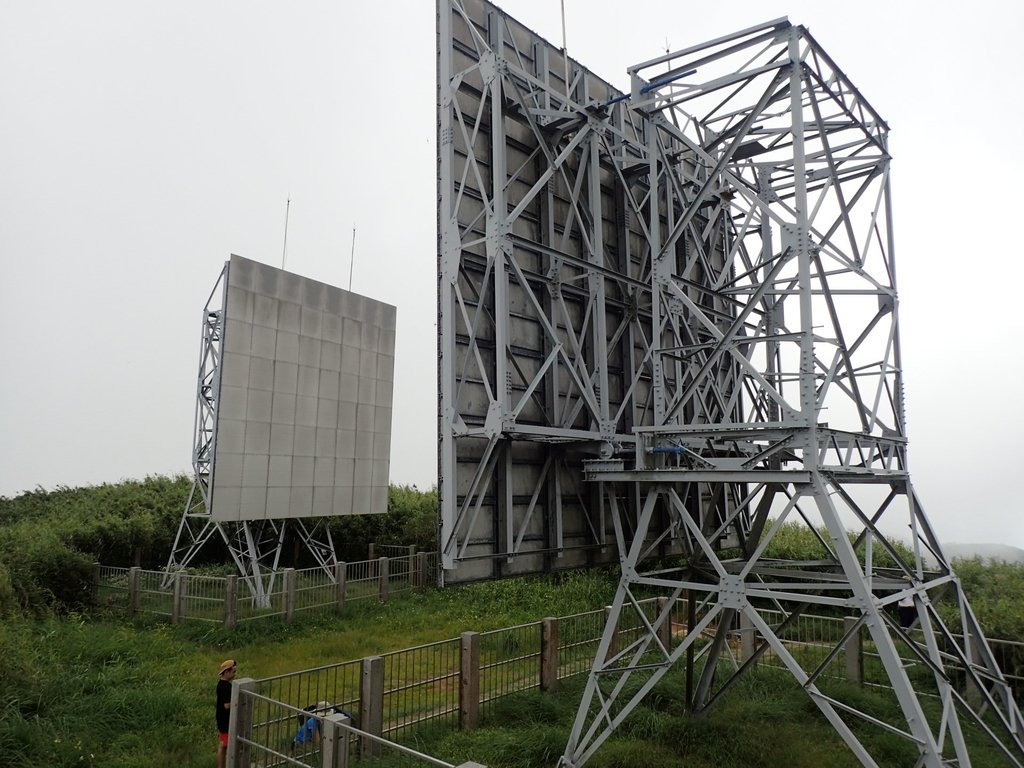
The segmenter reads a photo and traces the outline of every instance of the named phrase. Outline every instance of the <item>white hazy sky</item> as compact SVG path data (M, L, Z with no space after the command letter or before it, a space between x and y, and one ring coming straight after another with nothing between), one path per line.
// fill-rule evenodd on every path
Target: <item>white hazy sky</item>
M435 0L300 2L0 0L0 494L189 471L201 308L229 252L280 266L286 196L292 196L287 269L345 288L353 224L358 228L353 289L399 307L391 481L429 486L435 481ZM565 1L570 55L622 89L627 66L660 54L782 15L807 26L892 127L893 181L912 468L916 486L941 537L947 541L989 541L1024 546L1024 504L1014 486L1022 454L1024 357L1017 348L1024 326L1014 290L1024 285L1024 255L1013 229L1021 202L1024 48L1024 4L1017 2L749 2L686 4L669 0ZM551 41L561 40L559 0L505 0L505 10Z

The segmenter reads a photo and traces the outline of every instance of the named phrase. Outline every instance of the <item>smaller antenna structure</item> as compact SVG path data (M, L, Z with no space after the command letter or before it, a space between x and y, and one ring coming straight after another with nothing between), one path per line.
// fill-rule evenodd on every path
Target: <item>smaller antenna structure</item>
M350 270L348 286L348 289L351 293L352 287L352 281L354 265L355 244L356 234L356 228L354 224L352 231L352 238L350 258Z
M564 72L566 93L567 99L570 91L569 68L569 62L567 50L566 33L565 0L560 0L561 10L562 36L562 48L564 67Z
M287 244L288 224L290 208L290 193L286 200L286 211L284 229L284 234L282 256L282 270L284 270L285 266L287 250Z

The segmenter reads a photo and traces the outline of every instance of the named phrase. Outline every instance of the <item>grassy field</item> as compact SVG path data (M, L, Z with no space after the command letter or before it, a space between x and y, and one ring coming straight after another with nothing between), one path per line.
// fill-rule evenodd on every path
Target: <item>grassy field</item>
M242 676L266 677L454 637L464 630L483 631L601 607L612 599L615 577L603 573L505 581L404 596L385 606L370 600L351 603L343 617L305 614L292 626L273 620L245 623L232 633L210 624L171 626L154 618L128 621L119 612L75 612L90 597L94 562L157 568L169 546L189 484L182 478L151 478L112 486L32 492L13 499L0 498L0 767L108 765L121 768L214 765L213 693L217 666L223 658L237 658ZM669 677L593 760L593 766L844 766L857 764L809 700L786 675L765 668L749 678L705 718L683 717L678 680ZM487 713L482 730L466 733L435 727L420 728L413 736L422 749L455 762L472 758L493 767L551 766L564 747L579 697L578 682L567 683L556 695L518 695L501 699ZM1018 638L1024 634L1024 567L977 561L960 562L956 568L989 637ZM337 539L353 542L414 543L429 549L436 527L436 493L393 486L387 515L341 521ZM817 540L793 528L773 541L771 556L813 560ZM903 741L871 729L868 736L886 766L908 764ZM863 709L885 716L888 698L855 689L844 692ZM1024 653L1013 647L1003 661L1008 672L1024 670ZM1006 761L980 746L975 766L1005 765ZM212 552L204 568L221 567L224 553Z
M568 574L558 579L529 579L478 585L411 595L387 604L354 603L343 617L307 617L291 625L268 621L240 627L236 632L199 625L172 626L156 620L127 621L114 615L91 617L75 614L31 620L15 618L0 624L0 763L3 767L42 766L212 766L215 737L212 714L217 665L225 658L238 658L240 676L264 677L456 636L462 631L495 628L604 605L609 601L615 583L603 574Z
M586 765L597 768L852 768L860 765L808 697L785 672L761 668L744 677L735 689L705 716L692 717L681 711L684 698L681 676L668 676ZM494 768L536 768L553 765L564 749L584 680L577 677L554 694L521 694L502 700L480 730L470 733L457 731L427 735L419 742L422 749L455 762L472 759ZM904 740L873 728L856 729L882 766L913 766L915 757ZM886 697L844 686L843 697L851 696L868 709L883 717L892 713ZM979 733L972 733L974 766L1005 766L1007 761L981 741Z
M197 625L173 626L155 621L130 622L112 615L89 618L79 615L5 622L0 629L0 703L0 765L18 768L25 766L213 767L215 740L211 711L217 664L224 658L238 658L241 676L263 677L452 637L467 629L482 630L531 621L546 615L565 615L608 603L615 583L609 574L589 573L482 584L412 595L388 604L354 604L344 617L310 617L291 625L267 621L231 632ZM858 764L811 702L786 673L763 668L748 677L706 717L694 718L684 714L681 674L669 675L590 763L597 768L776 766L852 767ZM448 761L476 760L494 768L530 768L553 765L564 748L578 701L583 678L563 682L556 694L519 694L498 700L476 732L461 732L438 726L425 726L402 740ZM904 741L869 727L859 732L887 766L913 764ZM844 687L843 697L882 718L893 716L891 697ZM1006 761L982 744L975 753L975 766L1002 766Z

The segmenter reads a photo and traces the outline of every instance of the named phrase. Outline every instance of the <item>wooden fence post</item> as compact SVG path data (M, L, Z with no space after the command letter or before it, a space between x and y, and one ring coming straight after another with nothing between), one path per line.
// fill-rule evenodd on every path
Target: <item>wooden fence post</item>
M227 576L225 580L224 607L223 624L226 629L235 629L237 625L238 585L238 576L233 574Z
M552 691L557 687L559 663L559 622L557 618L547 617L541 621L541 646L540 687L542 691Z
M294 617L296 598L296 590L297 580L295 568L286 568L283 573L284 581L284 603L283 610L286 623L291 623Z
M93 575L92 604L95 606L99 604L99 598L101 582L101 564L98 562L93 562Z
M172 603L171 620L172 624L178 624L182 622L186 615L186 607L185 598L187 594L187 574L183 571L179 571L174 574L173 584Z
M480 635L476 632L462 632L460 640L460 678L459 701L459 722L460 728L467 730L475 729L479 723L480 683Z
M849 637L844 648L846 677L849 681L859 684L863 683L863 651L862 632L858 630ZM854 625L859 621L859 617L844 617L844 631L849 632Z
M428 560L427 553L421 551L417 556L418 585L421 590L425 591L429 586L430 581L428 571Z
M347 564L343 560L335 563L334 569L335 589L335 611L339 614L344 611L347 594Z
M383 728L383 709L384 667L383 658L379 656L373 656L362 659L360 695L359 729L376 736L382 736ZM373 755L380 755L380 744L364 737L361 746L364 754Z
M256 682L253 678L243 678L232 681L231 702L228 738L227 758L226 763L229 768L249 768L250 762L250 746L240 739L252 740L252 728L253 698L249 695L255 692Z
M139 611L141 604L141 591L140 586L141 569L138 567L130 567L128 574L128 615L133 616Z
M367 558L368 563L367 566L367 578L374 578L376 575L376 567L375 546L375 542L368 543Z
M381 603L388 603L389 560L385 557L380 557L378 560L379 599Z
M749 617L744 613L740 613L740 660L745 661L749 659L754 655L755 649L755 629Z

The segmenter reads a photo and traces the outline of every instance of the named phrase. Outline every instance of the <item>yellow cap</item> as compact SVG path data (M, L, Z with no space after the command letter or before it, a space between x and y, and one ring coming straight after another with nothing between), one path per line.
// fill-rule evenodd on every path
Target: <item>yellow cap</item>
M237 666L237 661L228 659L222 662L219 669L219 674L223 675L224 672Z

